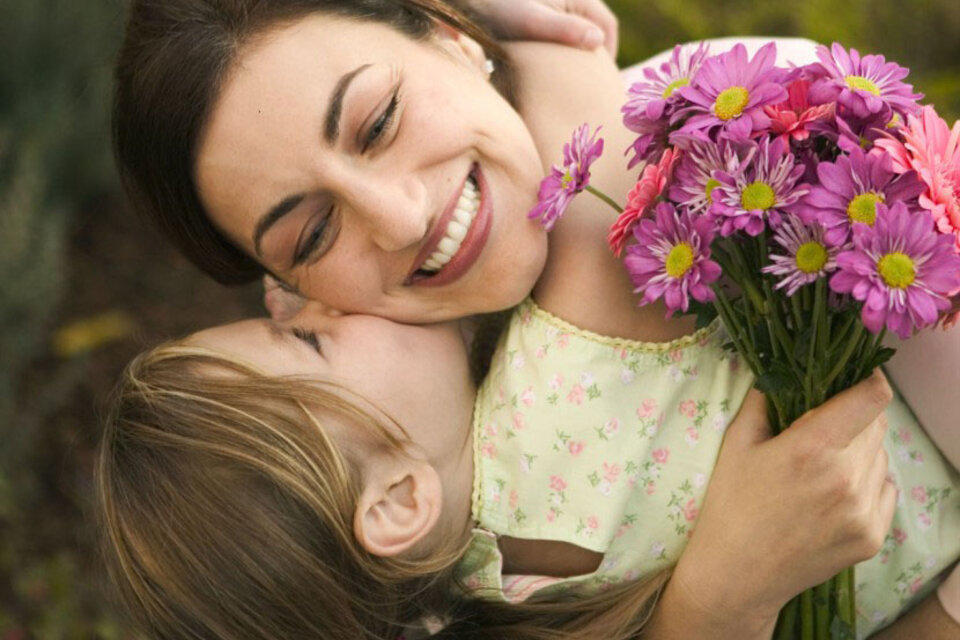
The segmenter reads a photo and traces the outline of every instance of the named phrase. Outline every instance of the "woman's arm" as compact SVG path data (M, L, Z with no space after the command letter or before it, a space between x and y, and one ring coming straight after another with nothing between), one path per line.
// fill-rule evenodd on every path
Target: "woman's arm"
M659 603L645 637L665 640L700 637L745 640L770 638L779 609L795 594L830 577L842 568L871 557L879 550L895 509L896 491L886 480L887 458L882 443L886 425L882 412L893 395L883 375L878 373L806 414L781 436L771 437L763 395L752 391L728 431L693 534Z

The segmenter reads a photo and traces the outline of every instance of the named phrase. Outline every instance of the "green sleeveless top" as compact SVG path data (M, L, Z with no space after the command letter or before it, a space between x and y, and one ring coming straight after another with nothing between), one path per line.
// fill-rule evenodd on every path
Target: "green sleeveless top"
M478 395L474 417L475 466L473 513L477 525L470 548L459 567L463 582L483 597L513 600L560 591L589 593L609 583L649 577L677 562L692 531L726 428L752 384L753 376L735 355L723 349L724 335L719 323L669 343L648 343L607 337L580 330L526 300L513 315ZM960 556L960 474L946 463L922 431L899 396L888 408L890 472L900 491L897 512L882 552L856 568L860 636L864 636L895 619L901 611L933 589L940 573ZM588 575L560 579L537 576L503 576L497 535L567 542L604 554L599 569Z

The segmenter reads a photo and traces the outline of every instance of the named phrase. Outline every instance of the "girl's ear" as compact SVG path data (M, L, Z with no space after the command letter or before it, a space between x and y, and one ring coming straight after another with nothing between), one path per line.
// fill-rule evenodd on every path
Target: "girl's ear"
M486 56L481 45L473 39L440 20L435 20L434 37L441 47L467 62L488 76Z
M392 557L408 551L427 536L436 526L442 507L443 497L440 479L435 469L427 461L391 456L392 460L381 458L375 462L368 463L364 479L365 483L354 515L354 533L362 547L375 556Z

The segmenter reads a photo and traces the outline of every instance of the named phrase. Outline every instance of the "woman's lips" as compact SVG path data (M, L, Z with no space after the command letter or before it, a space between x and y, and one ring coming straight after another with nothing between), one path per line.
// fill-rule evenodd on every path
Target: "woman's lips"
M468 231L455 255L434 275L430 276L415 271L407 280L408 285L436 287L447 285L457 280L471 268L481 254L489 235L492 219L492 205L488 187L479 165L475 165L470 175L474 177L480 196L477 213ZM419 269L436 249L440 241L444 237L463 188L462 182L460 188L456 192L438 221L429 239L417 256L415 263Z

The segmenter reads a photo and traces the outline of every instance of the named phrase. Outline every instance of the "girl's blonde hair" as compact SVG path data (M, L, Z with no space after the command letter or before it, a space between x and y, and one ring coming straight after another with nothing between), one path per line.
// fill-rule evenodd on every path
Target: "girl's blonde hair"
M629 638L640 632L666 574L643 584L623 584L596 595L559 602L531 602L515 605L471 597L456 581L453 569L467 547L469 533L447 537L444 547L421 559L384 558L368 554L355 538L352 525L361 483L357 470L326 433L322 421L335 417L372 436L382 445L400 450L406 443L349 398L347 390L319 382L268 376L235 359L183 343L170 343L138 356L127 368L116 391L99 452L96 483L104 558L122 603L137 626L154 638L292 639L323 638L382 638L393 640L429 616L449 623L435 638Z

